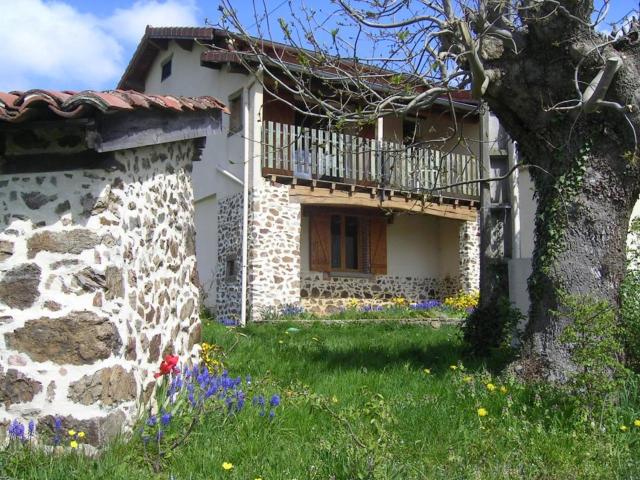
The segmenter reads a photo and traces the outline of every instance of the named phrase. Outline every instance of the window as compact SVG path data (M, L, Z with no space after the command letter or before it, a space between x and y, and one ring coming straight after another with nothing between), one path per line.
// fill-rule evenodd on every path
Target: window
M385 217L336 213L320 213L312 212L310 218L310 267L312 271L335 272L349 272L385 274L387 261L386 230L387 222Z
M229 134L231 135L237 133L243 129L243 122L242 95L238 94L229 98L228 102L229 106L230 113L229 120Z
M226 259L225 270L225 278L228 280L232 280L236 278L237 272L236 262L235 258L228 258Z
M161 66L161 81L163 81L169 77L171 75L172 71L172 59L170 56L170 58L164 61Z
M413 118L405 118L403 121L403 143L406 145L410 145L415 143L420 140L420 126L418 120Z
M362 245L362 237L360 234L360 229L365 220L355 216L337 215L331 215L331 266L333 270L344 271L353 271L364 270L364 266L359 256Z

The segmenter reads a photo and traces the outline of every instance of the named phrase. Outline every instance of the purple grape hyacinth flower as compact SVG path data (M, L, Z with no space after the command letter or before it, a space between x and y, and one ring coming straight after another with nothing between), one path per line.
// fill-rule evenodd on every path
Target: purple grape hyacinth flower
M422 301L411 305L411 308L417 310L428 310L442 306L442 303L438 300L424 300Z
M167 412L165 412L161 417L160 421L163 426L167 426L170 422L172 417L171 413Z
M62 426L62 419L59 417L55 417L54 422L54 437L53 441L55 446L59 445L60 441L61 438L60 433Z
M14 419L10 424L8 430L9 438L12 439L24 441L25 439L25 427L21 423Z

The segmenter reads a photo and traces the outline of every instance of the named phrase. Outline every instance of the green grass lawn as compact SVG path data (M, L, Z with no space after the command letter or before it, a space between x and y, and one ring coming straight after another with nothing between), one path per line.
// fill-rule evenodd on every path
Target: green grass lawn
M525 388L491 375L484 364L463 360L458 332L453 326L436 329L414 325L381 324L337 325L295 325L299 332L285 333L290 325L279 323L232 329L209 323L204 330L204 341L220 345L228 352L224 362L232 375L252 375L255 391L281 394L282 402L273 421L259 415L249 406L237 416L210 415L197 426L188 441L165 460L162 471L156 474L142 461L140 444L122 441L115 443L96 461L77 455L57 456L11 451L0 454L0 477L32 479L112 478L117 479L301 479L505 479L524 478L539 479L640 478L640 429L632 424L640 415L640 405L635 382L631 379L622 393L620 406L593 422L575 413L572 401L551 389ZM232 462L234 469L223 471L222 462ZM482 418L477 414L480 407L489 413ZM626 432L619 430L622 424L629 426ZM487 388L487 382L495 386L493 392Z

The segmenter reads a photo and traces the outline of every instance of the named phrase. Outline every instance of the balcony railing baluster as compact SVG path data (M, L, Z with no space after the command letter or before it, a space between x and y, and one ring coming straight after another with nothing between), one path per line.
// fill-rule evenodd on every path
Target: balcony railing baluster
M389 187L396 190L415 191L440 195L453 194L457 196L475 197L479 196L479 185L475 183L447 187L456 183L478 180L478 160L470 155L450 152L444 153L438 150L413 146L406 146L388 141L379 141L353 135L268 121L263 124L262 166L277 173L308 179L327 180L333 182L369 186Z

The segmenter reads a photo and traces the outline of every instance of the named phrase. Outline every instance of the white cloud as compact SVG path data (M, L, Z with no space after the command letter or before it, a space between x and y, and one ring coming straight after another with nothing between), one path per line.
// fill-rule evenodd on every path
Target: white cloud
M117 9L110 17L100 18L92 14L83 13L61 1L27 0L0 0L0 75L0 91L15 90L25 90L31 88L66 89L96 89L113 88L123 72L133 50L143 34L146 24L165 25L197 25L197 7L193 1L188 2L149 0L135 2L129 9Z
M181 1L169 0L162 2L155 0L143 0L134 3L129 9L117 9L111 17L104 23L114 36L126 42L137 43L144 32L146 25L159 26L197 26L201 24L196 14L197 9L194 1Z

